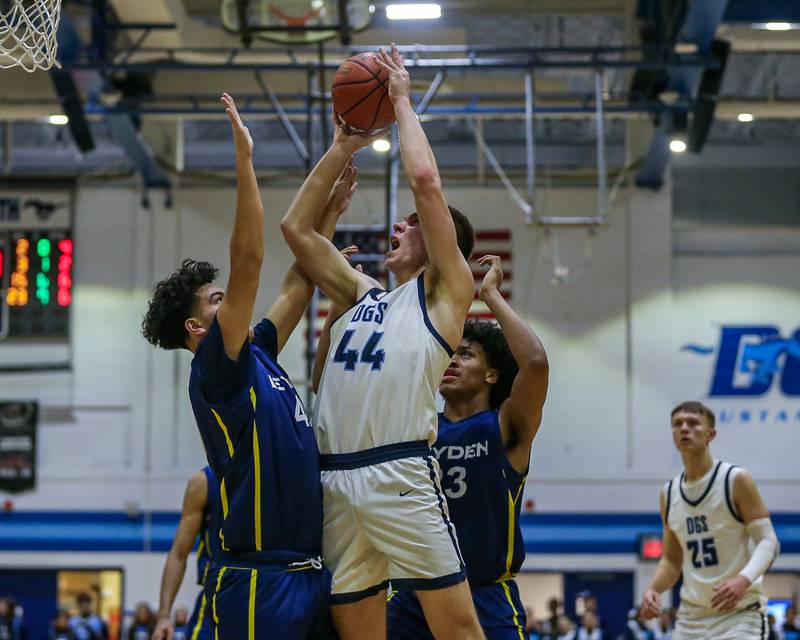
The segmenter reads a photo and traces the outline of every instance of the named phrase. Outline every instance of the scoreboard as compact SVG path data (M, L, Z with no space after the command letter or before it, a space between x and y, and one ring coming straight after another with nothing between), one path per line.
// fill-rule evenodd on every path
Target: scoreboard
M72 196L69 190L57 191L18 192L0 191L0 327L0 337L31 339L46 338L68 339L70 313L72 301L74 249L72 235Z

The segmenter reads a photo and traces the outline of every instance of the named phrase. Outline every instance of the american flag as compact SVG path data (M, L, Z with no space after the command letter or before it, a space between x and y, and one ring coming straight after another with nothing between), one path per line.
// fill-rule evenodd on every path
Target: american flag
M489 268L478 264L478 259L489 254L501 257L504 275L501 293L505 299L510 301L512 297L512 234L510 229L504 229L476 229L476 242L472 257L469 263L473 274L475 289L475 298L469 312L469 318L491 319L494 317L483 302L478 299L478 294L482 280ZM386 271L383 265L383 258L386 250L385 229L381 227L356 228L354 227L335 232L334 243L340 249L350 245L355 245L359 247L358 261L362 264L364 271L381 282L386 284ZM319 337L330 307L330 301L320 293L318 297L315 321L315 337Z

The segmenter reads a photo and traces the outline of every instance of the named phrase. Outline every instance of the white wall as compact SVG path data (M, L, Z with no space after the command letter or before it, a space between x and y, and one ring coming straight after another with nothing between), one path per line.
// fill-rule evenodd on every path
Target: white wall
M526 493L542 511L655 511L658 486L680 466L668 430L668 411L679 399L704 397L708 389L711 361L677 351L687 341L714 343L717 325L745 322L779 324L788 335L800 314L797 280L800 260L796 255L758 257L673 255L670 188L658 193L622 190L608 222L590 242L584 229L554 232L560 260L571 268L572 281L555 287L551 283L554 240L540 229L528 229L504 189L460 185L448 190L449 201L469 214L477 228L510 227L513 231L513 304L541 334L551 359L551 386L542 427L534 448L532 474ZM190 354L154 351L142 339L138 329L152 284L177 266L184 255L207 259L220 264L224 283L234 196L231 186L176 187L171 211L153 194L151 211L140 208L140 191L131 185L89 184L78 188L76 206L73 341L74 372L0 377L0 397L38 397L44 406L40 435L38 491L13 497L18 509L121 509L131 506L177 511L187 477L205 463L186 394ZM773 510L797 510L795 487L800 472L786 452L796 439L794 427L748 425L721 430L715 452L752 469ZM276 227L294 192L293 185L267 185L263 192L268 213L267 256L258 307L266 310L291 259ZM542 189L538 209L545 214L587 215L595 213L596 190L590 188ZM363 184L354 201L349 222L382 222L383 189ZM282 357L292 377L303 377L302 334L298 332ZM0 344L0 360L9 361L15 356L9 346ZM797 399L776 397L772 400L800 410ZM409 193L402 191L399 211L410 210ZM711 403L718 411L730 407L730 401Z

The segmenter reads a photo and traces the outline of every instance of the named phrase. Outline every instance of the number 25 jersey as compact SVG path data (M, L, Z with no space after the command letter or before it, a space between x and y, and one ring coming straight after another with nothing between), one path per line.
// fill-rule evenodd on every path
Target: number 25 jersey
M744 522L736 511L733 499L733 484L738 468L728 463L715 461L711 471L694 486L690 496L683 473L668 483L663 490L666 500L666 522L680 543L683 552L681 601L706 610L711 614L718 614L711 604L714 587L735 576L743 569L749 560L752 544ZM763 600L761 585L763 580L759 577L749 588L736 608L742 608L750 606Z
M314 411L314 425L321 454L338 454L355 452L396 443L425 440L432 444L436 438L437 424L435 394L443 374L451 359L452 350L434 328L428 316L425 299L424 277L423 273L390 292L374 288L334 322L331 328L331 339Z

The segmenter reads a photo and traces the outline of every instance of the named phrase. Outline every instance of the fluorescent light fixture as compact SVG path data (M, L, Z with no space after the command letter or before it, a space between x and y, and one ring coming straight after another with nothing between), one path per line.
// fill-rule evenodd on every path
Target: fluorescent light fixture
M768 22L764 25L766 29L772 31L787 31L793 29L793 24L786 22Z
M60 114L49 115L48 122L53 125L58 125L60 126L68 124L69 119L66 115Z
M740 113L737 117L738 121L743 123L747 123L755 121L754 120L754 115L751 113Z
M686 143L682 140L678 139L672 139L669 146L671 151L675 153L682 153L686 151L687 147Z
M373 142L372 145L373 150L380 153L385 153L390 150L391 146L390 142L386 139L378 139Z
M387 18L391 20L408 20L439 19L441 16L441 5L432 3L426 3L424 4L391 4L387 5L385 10Z

